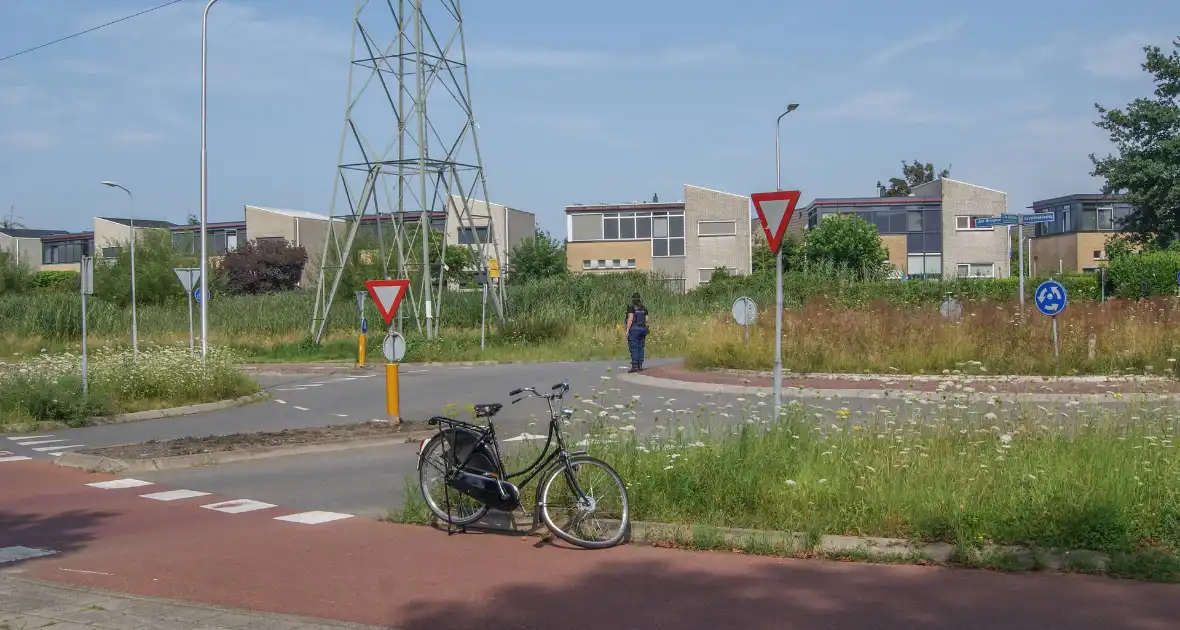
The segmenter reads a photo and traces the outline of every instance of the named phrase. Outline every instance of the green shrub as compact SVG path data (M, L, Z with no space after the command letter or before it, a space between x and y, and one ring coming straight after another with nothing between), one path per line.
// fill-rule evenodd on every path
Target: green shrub
M39 271L34 274L32 284L34 288L52 291L71 291L76 292L80 290L80 277L78 273L73 271Z
M20 293L29 290L33 286L32 275L28 267L18 261L8 252L0 251L0 294L9 293Z
M1146 287L1147 296L1158 295L1175 295L1177 290L1177 274L1180 270L1180 252L1172 251L1153 251L1147 253L1122 255L1112 259L1109 265L1108 281L1115 295L1122 298L1135 299L1140 297L1142 289Z

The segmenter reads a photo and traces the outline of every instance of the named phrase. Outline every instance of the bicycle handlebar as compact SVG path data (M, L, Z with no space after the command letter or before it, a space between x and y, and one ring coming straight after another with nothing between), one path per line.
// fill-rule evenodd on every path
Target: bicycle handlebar
M517 396L523 393L530 392L535 396L545 398L553 398L561 396L564 392L569 391L570 387L567 380L560 383L556 384L551 387L551 391L545 394L538 393L534 387L528 387L518 388L509 392L509 396ZM522 399L518 399L511 402L514 404Z

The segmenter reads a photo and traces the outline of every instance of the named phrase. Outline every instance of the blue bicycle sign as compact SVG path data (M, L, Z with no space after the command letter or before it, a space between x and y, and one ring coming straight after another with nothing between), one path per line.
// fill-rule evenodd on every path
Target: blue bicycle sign
M1055 316L1061 313L1065 308L1067 304L1067 292L1064 286L1059 282L1055 280L1047 280L1038 286L1034 295L1036 306L1041 313L1048 316Z

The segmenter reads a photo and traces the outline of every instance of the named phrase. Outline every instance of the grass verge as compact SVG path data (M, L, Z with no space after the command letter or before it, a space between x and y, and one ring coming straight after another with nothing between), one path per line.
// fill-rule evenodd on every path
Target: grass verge
M21 432L85 426L111 415L232 399L260 392L258 384L238 367L240 357L223 349L212 348L205 362L189 355L187 348L147 346L135 356L129 351L99 349L88 356L88 387L83 392L80 357L68 354L54 355L42 354L29 361L12 364L0 363L0 390L5 393L0 399L0 432Z
M990 407L971 407L951 399L935 408L901 415L884 408L871 412L823 411L792 403L778 420L768 417L766 399L754 396L728 404L708 402L696 409L679 408L674 397L663 397L650 435L640 436L636 425L648 425L653 419L637 417L636 400L616 400L609 391L579 402L573 434L587 434L577 445L612 464L628 484L633 520L696 527L687 544L695 548L735 548L780 553L775 545L755 540L744 543L717 537L707 528L729 528L798 533L813 542L825 535L890 538L919 543L945 543L959 550L952 563L1013 569L1030 568L1005 548L1085 550L1102 554L1110 560L1093 571L1167 581L1180 580L1180 485L1180 459L1176 451L1177 414L1173 407L1117 413L1076 405L1055 414L1047 409L1001 422ZM509 470L534 458L540 445L528 444L510 455ZM1063 569L1087 570L1083 553ZM815 544L786 547L781 553L815 548ZM405 514L420 514L423 506L402 509ZM421 500L416 489L407 489L407 498ZM852 558L857 553L846 549L838 552Z

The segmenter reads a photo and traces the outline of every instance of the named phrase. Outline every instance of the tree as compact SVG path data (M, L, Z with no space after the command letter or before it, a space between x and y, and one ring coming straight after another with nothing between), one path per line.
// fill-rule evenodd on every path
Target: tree
M136 300L139 305L162 304L174 299L184 299L185 293L173 272L173 268L198 266L199 257L179 253L173 246L171 232L161 229L149 229L137 234L136 247ZM102 300L113 303L121 307L128 307L131 301L130 280L131 274L129 240L114 244L116 251L114 256L99 257L95 261L94 278L96 295Z
M219 271L228 292L238 294L258 294L297 289L308 257L303 246L293 244L283 239L267 239L262 241L253 240L227 253L219 265Z
M877 278L887 270L888 251L882 242L874 225L855 215L834 215L820 220L818 225L807 233L794 255L796 264L812 266L828 264L836 268L849 270L863 278Z
M11 206L8 214L6 217L0 218L0 229L22 229L26 227L20 220L22 218L15 215L15 205Z
M755 227L752 242L752 274L774 273L776 254L771 251L764 231L759 227ZM799 242L795 239L793 235L788 233L784 237L780 245L783 252L783 267L785 272L793 266L795 259L795 253L799 246Z
M537 228L534 235L523 240L511 251L511 267L510 280L515 283L525 283L568 273L565 246L563 242L551 237L547 232Z
M932 163L922 163L917 160L910 164L903 160L902 165L902 178L893 177L888 180L890 184L885 194L888 197L901 197L910 195L914 187L949 176L950 172L949 167L935 173L935 168Z
M1166 57L1158 47L1144 47L1146 60L1141 67L1153 76L1155 85L1154 98L1138 98L1128 104L1125 110L1109 110L1095 103L1100 116L1095 125L1107 131L1119 154L1097 159L1093 153L1089 156L1095 167L1091 175L1105 178L1104 194L1124 194L1124 200L1134 208L1120 227L1127 232L1135 242L1163 249L1169 247L1180 235L1180 37L1173 41L1174 50Z

